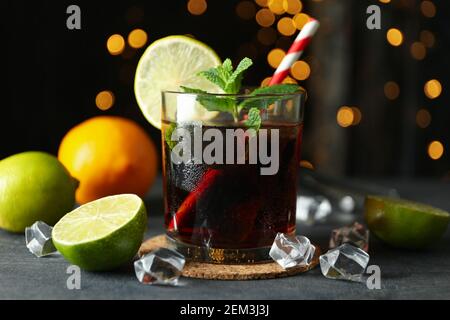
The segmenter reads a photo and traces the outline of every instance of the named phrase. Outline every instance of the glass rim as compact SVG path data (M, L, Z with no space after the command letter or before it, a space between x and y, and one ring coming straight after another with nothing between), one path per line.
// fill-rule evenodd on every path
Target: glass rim
M277 97L281 98L285 97L286 98L295 97L307 94L306 90L302 87L299 86L297 92L293 93L283 93L261 94L254 95L247 93L230 94L224 93L211 93L207 92L203 93L196 93L186 92L171 90L163 90L161 94L174 94L194 96L210 96L229 97L247 99L258 97L259 98L263 98L265 97L270 98Z

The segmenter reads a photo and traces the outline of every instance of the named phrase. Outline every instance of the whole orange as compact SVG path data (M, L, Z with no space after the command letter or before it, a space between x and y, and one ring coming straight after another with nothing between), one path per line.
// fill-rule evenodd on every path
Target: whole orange
M58 157L69 171L71 175L81 182L76 192L76 199L78 203L82 204L110 195L126 193L133 193L143 197L146 193L156 178L158 158L155 146L143 129L136 123L128 119L112 116L98 116L85 121L70 130L63 139L59 148Z

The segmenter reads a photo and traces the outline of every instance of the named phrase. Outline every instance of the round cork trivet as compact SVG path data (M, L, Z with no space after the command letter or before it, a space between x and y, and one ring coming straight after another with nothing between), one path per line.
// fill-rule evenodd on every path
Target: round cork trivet
M271 262L258 264L236 264L232 265L228 264L215 264L187 261L183 270L182 275L185 277L218 280L245 280L268 279L291 276L306 272L317 266L319 262L320 248L316 246L315 254L311 264L308 266L301 266L295 267L285 270L275 262ZM169 247L167 240L165 235L159 235L145 241L141 246L138 253L141 256L158 248L165 247Z

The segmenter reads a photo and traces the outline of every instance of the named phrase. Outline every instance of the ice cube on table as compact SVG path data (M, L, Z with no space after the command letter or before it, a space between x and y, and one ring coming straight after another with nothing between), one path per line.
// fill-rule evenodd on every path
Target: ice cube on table
M332 211L332 207L330 201L324 197L320 196L311 197L309 196L297 196L297 206L296 217L297 221L301 222L307 225L313 225L318 222L324 221L330 215Z
M361 249L353 245L347 243L330 250L326 253L320 256L320 265L322 273L325 277L332 279L338 279L362 282L364 273L369 261L369 255Z
M367 252L368 252L369 242L369 231L361 224L356 221L353 225L335 229L332 231L329 244L329 248L332 249L337 247L345 243L353 244L358 247Z
M30 252L37 257L41 257L49 255L58 252L52 242L52 227L41 221L36 221L32 226L25 229L25 235L26 245Z
M181 274L185 264L185 257L176 251L165 248L160 248L144 255L138 260L134 262L134 267L136 276L139 281L144 284L170 285L175 286L178 284L178 280Z
M306 266L310 265L315 253L315 248L307 237L301 236L293 236L281 233L278 233L274 241L269 254L275 262L276 262L284 269L291 268L297 266Z

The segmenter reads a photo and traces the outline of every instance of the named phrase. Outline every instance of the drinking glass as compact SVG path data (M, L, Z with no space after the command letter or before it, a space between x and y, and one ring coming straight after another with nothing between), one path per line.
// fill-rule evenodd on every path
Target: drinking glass
M164 205L166 234L169 243L191 260L211 263L232 264L258 263L270 260L269 254L270 248L277 233L295 234L296 223L297 173L299 167L304 105L306 94L302 88L297 93L289 94L253 95L249 94L228 95L222 94L197 94L168 91L162 92L162 133ZM254 117L258 108L261 121L260 127ZM232 106L234 113L225 112ZM224 111L219 108L224 105L228 107Z

